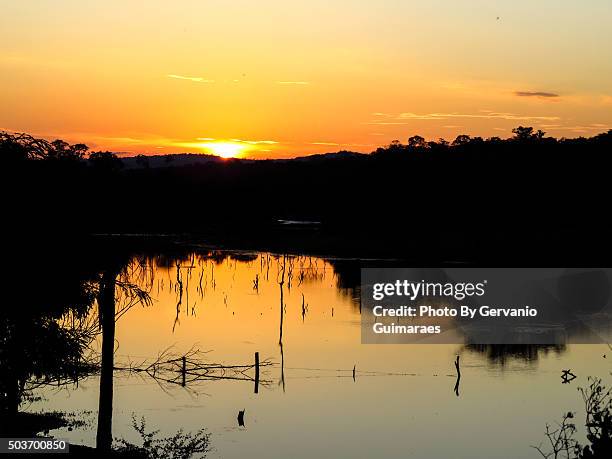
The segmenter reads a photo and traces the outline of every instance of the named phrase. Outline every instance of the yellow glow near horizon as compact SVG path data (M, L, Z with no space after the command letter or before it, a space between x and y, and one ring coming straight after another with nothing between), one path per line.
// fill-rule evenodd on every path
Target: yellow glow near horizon
M242 144L234 142L208 142L203 144L202 142L201 147L205 149L205 151L224 158L231 158L238 157L242 153L243 153L246 147Z
M603 45L612 41L610 0L567 0L560 9L558 0L462 0L382 0L374 2L344 0L203 2L198 0L130 2L118 0L60 0L32 2L1 0L0 25L0 129L28 133L51 140L59 138L98 150L129 154L215 153L225 157L278 158L345 150L370 152L397 139L405 143L411 135L452 141L457 135L509 137L517 125L533 126L557 137L591 136L612 128L612 48Z

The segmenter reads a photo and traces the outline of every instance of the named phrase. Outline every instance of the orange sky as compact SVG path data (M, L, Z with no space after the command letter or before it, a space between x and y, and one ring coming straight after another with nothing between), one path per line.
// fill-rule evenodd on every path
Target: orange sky
M612 8L607 0L574 1L428 0L242 1L76 1L60 0L31 2L0 0L0 128L87 144L92 148L134 153L209 152L250 157L281 157L345 149L368 152L383 144L419 133L428 139L453 138L459 134L507 137L519 123L540 128L555 136L591 135L612 128Z

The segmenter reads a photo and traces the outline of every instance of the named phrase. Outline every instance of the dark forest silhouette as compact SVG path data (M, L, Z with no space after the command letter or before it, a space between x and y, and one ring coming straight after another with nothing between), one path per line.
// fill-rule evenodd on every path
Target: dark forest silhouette
M458 136L452 143L442 140L430 142L419 136L410 137L406 144L396 141L367 155L347 152L284 160L214 160L190 166L175 165L170 156L161 167L150 167L146 157L135 158L139 167L123 168L124 162L111 152L88 152L86 145L37 139L25 134L0 133L0 157L3 163L3 184L13 183L4 191L8 201L5 216L14 237L50 236L69 239L87 234L116 233L181 234L205 238L210 242L253 247L341 254L382 255L435 262L450 260L477 261L581 260L595 261L604 259L609 243L607 214L612 130L590 138L556 139L529 127L517 127L509 139ZM279 220L321 222L313 225L279 224Z

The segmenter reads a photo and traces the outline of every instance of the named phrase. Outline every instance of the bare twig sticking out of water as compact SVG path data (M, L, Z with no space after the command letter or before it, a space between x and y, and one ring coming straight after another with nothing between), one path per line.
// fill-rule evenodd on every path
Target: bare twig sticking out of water
M189 283L191 275L191 266L187 268L187 272L186 289L186 315L190 314L189 313Z
M291 288L291 284L293 276L293 270L294 260L293 258L289 258L288 268L287 275L287 288L290 293Z
M286 255L283 255L282 262L278 264L277 281L279 285L280 295L280 315L279 338L279 345L283 346L282 345L283 328L284 310L284 292L283 288L285 283L286 263Z
M203 291L202 282L204 274L204 270L202 269L200 269L200 273L198 285L197 290L201 297L203 297Z
M176 325L179 323L179 319L180 309L182 303L183 289L183 285L179 261L176 264L176 277L178 293L178 299L176 307L176 315L172 330L174 334Z
M282 384L283 392L285 391L284 363L283 335L284 306L284 296L283 287L285 282L286 262L287 256L283 254L282 262L282 266L279 262L278 266L279 270L277 273L277 280L279 284L280 294L280 313L279 336L279 343L281 358L281 378L279 383Z
M457 373L456 381L454 389L454 391L457 397L459 397L459 389L461 376L460 365L460 356L456 356L455 365Z
M216 290L216 281L214 275L214 263L211 263L211 284L213 291Z
M259 292L259 274L257 274L256 273L255 278L253 281L253 290L256 291L257 295Z
M563 384L567 384L571 382L573 380L577 378L577 376L570 371L572 370L562 370L562 377L561 375L562 382Z
M313 261L311 257L302 257L297 257L299 274L297 276L298 282L298 286L300 286L306 281L323 281L325 278L326 270L324 265L320 272L319 267L317 260Z
M308 311L308 304L305 304L305 298L303 292L302 295L302 307L301 305L302 313L302 318L303 322L305 321L305 317Z

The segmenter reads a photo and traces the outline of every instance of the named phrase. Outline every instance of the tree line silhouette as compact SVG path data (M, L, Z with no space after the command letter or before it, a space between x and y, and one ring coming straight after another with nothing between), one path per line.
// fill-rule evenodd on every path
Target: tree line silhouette
M381 255L431 261L461 260L475 263L488 260L604 260L609 244L607 209L612 130L589 138L557 139L533 128L518 126L509 139L459 136L453 141L427 141L421 136L411 136L406 143L395 141L368 154L349 152L279 160L216 159L186 166L168 155L160 166L150 168L149 157L140 156L133 160L138 167L124 167L126 162L110 151L88 152L86 145L38 139L26 134L0 133L0 159L3 163L7 220L15 238L47 237L67 239L103 233L183 234L213 242L260 248L279 248L322 253ZM298 221L321 222L315 225L285 224Z
M528 127L518 127L509 139L458 136L453 142L429 142L419 136L410 137L406 144L396 141L367 155L348 152L287 160L218 160L186 167L167 156L162 167L151 167L147 157L136 158L140 167L130 168L113 152L90 152L85 145L38 139L26 134L0 133L0 155L6 230L5 261L10 270L8 294L18 297L0 309L0 416L5 420L0 429L7 434L18 428L35 430L39 423L18 409L29 398L27 381L77 380L83 371L84 336L58 327L57 320L67 313L79 319L87 316L105 286L115 285L105 279L123 270L133 254L148 244L142 238L117 240L95 236L100 233L170 233L211 243L295 251L372 256L386 255L425 264L455 262L532 265L609 261L609 159L612 131L589 138L557 139ZM592 457L589 452L609 451L610 411L608 401L604 411L587 408L587 415L604 413L588 423L590 450L577 443L562 443L565 450L576 449L576 457ZM340 287L353 287L359 283L359 272L342 260L334 260ZM532 358L537 349L474 349L497 361L515 355ZM100 443L108 446L112 409L105 409L99 417ZM100 405L112 407L112 392L101 390ZM285 225L277 220L321 222L315 225ZM102 326L112 331L113 320ZM204 448L206 437L197 437ZM102 385L112 389L112 380Z

